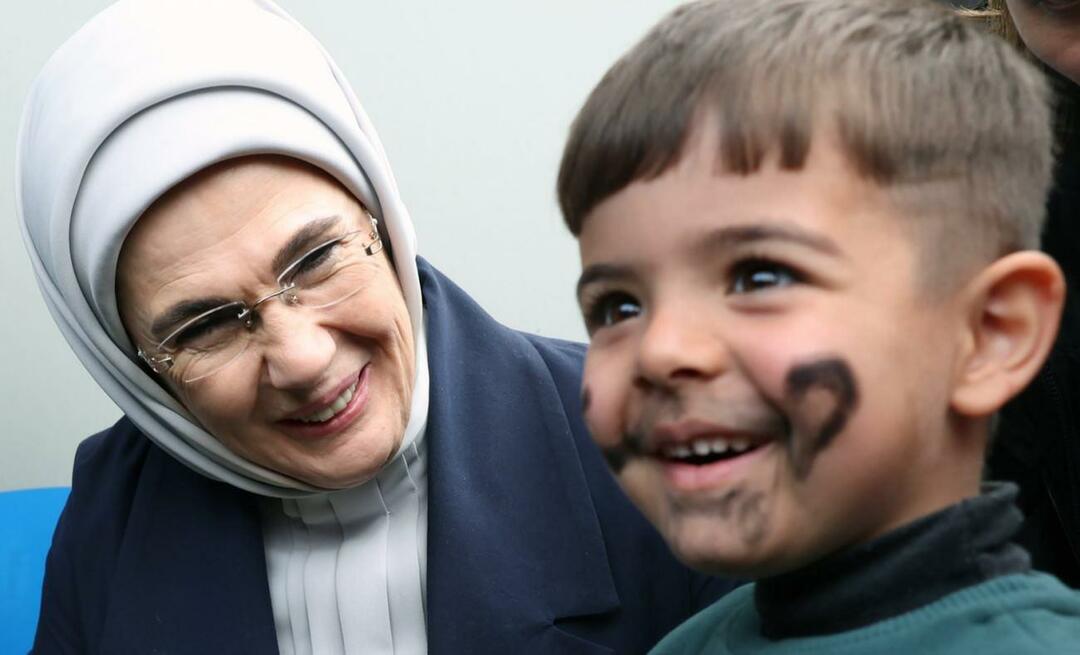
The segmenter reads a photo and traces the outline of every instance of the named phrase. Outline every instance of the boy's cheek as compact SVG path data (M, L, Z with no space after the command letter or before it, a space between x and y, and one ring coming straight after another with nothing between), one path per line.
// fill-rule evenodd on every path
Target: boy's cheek
M793 473L797 479L805 479L818 455L829 449L857 411L861 396L857 362L851 351L851 345L844 346L829 338L775 340L776 348L743 348L741 367L766 402L772 405L785 422L783 444L789 455Z
M586 424L594 440L602 449L617 446L621 441L625 426L624 411L626 407L627 397L632 382L631 371L608 358L594 356L591 351L586 360L581 393L582 410Z
M618 403L608 387L591 383L587 377L583 381L582 394L582 407L585 423L594 441L602 448L610 448L619 444L622 430L618 427L622 424L618 417Z

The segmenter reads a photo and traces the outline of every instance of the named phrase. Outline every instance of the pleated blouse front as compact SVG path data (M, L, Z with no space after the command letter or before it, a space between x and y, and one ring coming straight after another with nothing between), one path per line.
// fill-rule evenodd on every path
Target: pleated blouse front
M372 480L355 488L297 499L269 499L263 504L265 548L271 601L281 655L333 655L376 654L411 655L427 653L425 606L427 512L425 447L422 433Z

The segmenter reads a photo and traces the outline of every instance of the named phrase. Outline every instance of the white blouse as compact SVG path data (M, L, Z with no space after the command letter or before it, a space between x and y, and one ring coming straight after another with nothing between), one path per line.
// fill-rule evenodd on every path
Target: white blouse
M426 449L422 432L372 480L358 487L294 500L266 500L263 505L265 550L271 601L281 655L334 655L373 654L418 655L427 653L425 605L427 512Z

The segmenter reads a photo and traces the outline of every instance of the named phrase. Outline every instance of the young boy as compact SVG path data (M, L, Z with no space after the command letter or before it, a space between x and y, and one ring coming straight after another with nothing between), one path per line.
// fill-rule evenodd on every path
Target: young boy
M1040 653L1080 653L1080 597L1049 576L1032 572L1026 552L1009 541L1021 522L1013 486L980 483L993 413L1036 374L1054 338L1063 297L1063 276L1051 259L1035 251L1052 164L1047 84L1033 67L999 42L926 0L713 0L687 4L663 21L605 75L574 123L559 177L559 196L567 224L579 239L583 268L577 292L591 338L583 385L585 419L622 485L682 560L706 572L756 579L686 623L656 647L655 653Z

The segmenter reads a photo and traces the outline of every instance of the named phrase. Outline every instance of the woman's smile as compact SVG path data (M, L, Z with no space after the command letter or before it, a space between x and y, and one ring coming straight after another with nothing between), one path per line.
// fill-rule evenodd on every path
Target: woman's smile
M358 420L366 407L369 396L369 373L371 365L370 363L338 385L334 391L328 394L329 398L309 404L294 412L287 418L280 420L276 424L283 433L298 438L320 438L337 434L345 430Z

